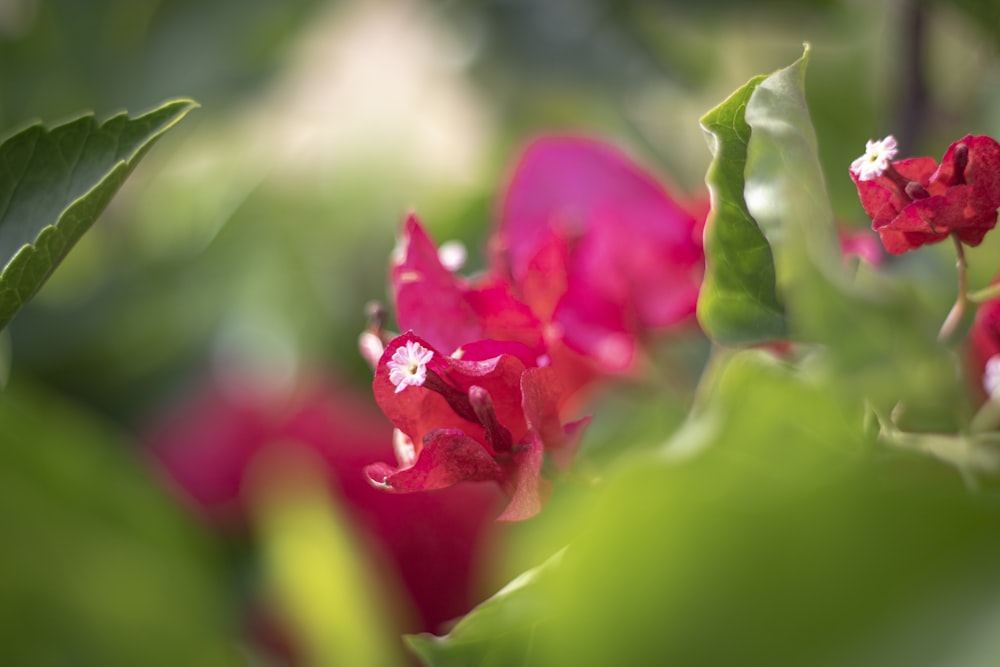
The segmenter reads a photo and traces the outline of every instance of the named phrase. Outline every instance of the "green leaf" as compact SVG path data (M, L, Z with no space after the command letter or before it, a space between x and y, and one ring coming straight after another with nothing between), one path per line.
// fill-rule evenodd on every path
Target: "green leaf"
M138 464L132 444L90 416L14 378L0 401L0 531L0 665L69 665L95 667L111 665L206 666L241 664L237 659L221 570L213 547L161 491L151 469Z
M678 665L935 667L944 664L994 664L1000 655L1000 634L995 633L1000 589L1000 534L992 528L1000 517L1000 498L992 488L971 492L960 475L937 461L882 446L865 435L855 398L821 381L824 375L792 369L757 351L737 353L724 367L705 408L659 455L633 459L611 471L602 492L573 519L583 527L543 590L547 622L535 636L529 665L674 664Z
M37 123L8 138L0 147L0 259L5 263L0 276L0 328L5 327L16 313L39 289L73 246L100 215L141 158L153 143L197 106L192 100L174 100L140 117L130 118L123 112L100 125L89 115L51 129Z
M912 289L886 275L871 275L864 288L853 282L844 268L805 94L805 75L809 57L808 47L800 60L761 81L748 99L744 118L751 128L745 168L745 198L748 209L772 242L779 294L785 303L791 336L794 340L821 343L825 351L822 360L860 394L888 407L903 399L940 401L942 395L958 398L963 395L949 352L935 340L937 329L944 314L927 313Z
M725 344L746 344L787 338L784 309L776 292L774 262L770 245L747 208L744 199L744 173L750 129L744 119L744 111L751 94L765 77L754 78L700 120L713 156L706 179L711 194L712 212L707 222L705 233L706 272L698 304L698 319L706 333L717 342Z
M405 636L406 643L425 665L433 667L503 667L528 663L532 652L533 637L542 626L539 580L557 568L565 550L557 553L541 565L520 575L492 597L479 605L462 619L451 632L441 638L426 633Z

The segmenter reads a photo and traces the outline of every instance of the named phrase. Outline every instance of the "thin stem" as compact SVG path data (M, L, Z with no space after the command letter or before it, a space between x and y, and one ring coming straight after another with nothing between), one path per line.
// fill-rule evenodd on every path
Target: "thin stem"
M969 304L967 293L967 263L962 243L954 231L951 235L956 251L956 264L958 275L958 294L954 305L945 320L939 332L938 341L943 342L950 341L964 318Z
M1000 283L997 283L977 291L971 293L967 295L968 300L973 303L979 304L991 300L1000 296Z

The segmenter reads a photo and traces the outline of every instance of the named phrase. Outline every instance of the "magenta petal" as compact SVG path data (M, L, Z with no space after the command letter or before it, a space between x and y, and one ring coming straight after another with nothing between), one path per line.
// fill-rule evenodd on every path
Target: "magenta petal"
M381 462L365 467L365 474L373 485L391 491L402 493L446 488L462 481L499 481L503 479L503 471L482 445L460 431L443 429L429 433L417 459L411 467L396 470Z
M540 436L545 449L561 446L563 438L563 431L558 408L558 401L563 392L557 375L550 366L540 368L528 368L522 375L520 381L524 414L529 427Z
M411 215L407 220L398 243L398 250L391 269L391 280L398 322L401 328L416 330L436 347L450 353L464 342L484 338L481 322L466 298L464 281L447 270L439 260L436 247L415 216Z
M540 511L552 484L540 476L544 453L542 443L536 436L532 436L528 441L515 447L511 470L504 486L510 500L507 506L498 518L497 521L521 521L532 517Z
M542 325L535 313L524 303L518 300L514 295L509 284L492 275L465 292L465 297L469 306L479 320L483 333L480 337L519 342L535 351L535 358L543 351Z
M508 190L493 246L526 301L543 320L552 317L570 346L588 354L600 349L623 349L617 340L613 348L605 344L602 331L635 335L641 330L668 327L692 315L703 271L702 222L674 201L658 183L612 146L586 138L550 137L533 142L523 153ZM574 329L578 322L591 330L581 340ZM618 354L612 369L621 370L623 356Z

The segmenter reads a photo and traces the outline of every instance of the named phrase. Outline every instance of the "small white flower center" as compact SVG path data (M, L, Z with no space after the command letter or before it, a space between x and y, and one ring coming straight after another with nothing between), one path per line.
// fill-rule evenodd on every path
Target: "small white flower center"
M851 172L861 181L872 180L882 175L889 167L891 160L896 156L898 149L896 139L890 135L879 141L867 140L865 154L853 161L850 167Z
M984 388L992 400L1000 400L1000 354L992 356L987 362L984 369L982 382Z
M405 345L398 348L388 363L390 381L396 388L396 394L402 391L409 386L422 386L426 379L427 365L433 357L433 352L413 341L408 341Z

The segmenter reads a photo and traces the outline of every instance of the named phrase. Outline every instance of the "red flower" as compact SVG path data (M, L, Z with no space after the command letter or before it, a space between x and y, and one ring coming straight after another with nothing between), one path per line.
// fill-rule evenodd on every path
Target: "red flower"
M546 326L547 340L557 339L597 363L606 372L620 372L631 368L642 335L692 320L704 269L702 238L707 202L695 214L673 201L664 188L616 148L588 138L548 137L532 142L521 156L504 199L498 228L492 246L497 274L508 276L516 293Z
M484 340L463 345L452 356L444 355L429 342L409 332L391 340L378 363L372 388L377 402L397 430L395 437L397 468L384 463L367 466L366 473L373 484L386 490L402 493L446 488L462 481L492 481L498 483L510 500L499 520L514 521L529 518L540 510L549 484L540 476L545 452L550 450L559 461L574 448L586 419L563 427L559 417L560 388L556 374L551 367L538 367L534 353L521 343Z
M867 153L852 164L850 174L857 187L863 207L873 221L872 228L879 233L886 250L893 254L901 254L926 244L939 242L954 233L964 244L978 246L986 233L995 226L1000 198L1000 145L990 137L969 135L948 147L939 166L932 158L925 157L891 161L895 154L895 141L891 136L880 142L869 142Z

